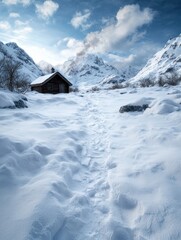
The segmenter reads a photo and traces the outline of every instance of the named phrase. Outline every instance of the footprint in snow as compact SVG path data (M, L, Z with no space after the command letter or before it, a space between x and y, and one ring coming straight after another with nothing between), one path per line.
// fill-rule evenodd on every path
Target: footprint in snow
M119 225L121 224L117 223L115 224L118 226L112 226L113 230L112 234L110 239L113 240L133 240L133 235L132 231L128 228L126 228Z
M53 150L45 146L41 145L37 145L35 148L35 150L39 152L41 155L46 155L44 156L49 155L53 153Z
M125 194L120 194L115 200L116 205L120 208L122 209L131 210L135 208L136 208L137 204L137 200L134 199Z

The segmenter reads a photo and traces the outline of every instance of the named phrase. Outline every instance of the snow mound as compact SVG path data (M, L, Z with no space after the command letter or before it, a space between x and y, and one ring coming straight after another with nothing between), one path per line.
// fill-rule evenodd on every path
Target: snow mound
M8 91L2 90L0 90L0 108L23 108L27 107L26 102L26 98L22 94L14 93Z
M155 99L151 97L143 97L139 99L134 102L128 104L135 106L138 105L150 105L150 103Z
M157 100L153 101L149 108L145 111L145 113L158 114L168 114L176 111L180 111L181 109L181 105L177 103L170 99L166 99L162 100Z

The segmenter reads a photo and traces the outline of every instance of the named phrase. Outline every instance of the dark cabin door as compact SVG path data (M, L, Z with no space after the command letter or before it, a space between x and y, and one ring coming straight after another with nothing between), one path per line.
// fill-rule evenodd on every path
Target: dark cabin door
M59 93L66 93L66 87L64 83L60 83L59 86Z

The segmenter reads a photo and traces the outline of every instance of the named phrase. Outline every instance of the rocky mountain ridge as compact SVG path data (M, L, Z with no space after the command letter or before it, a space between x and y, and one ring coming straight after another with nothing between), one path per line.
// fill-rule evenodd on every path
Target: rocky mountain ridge
M7 60L9 59L16 63L17 62L22 64L21 69L20 68L21 73L27 76L27 78L30 82L34 80L38 77L42 75L42 71L40 69L35 63L31 57L21 48L16 44L17 43L12 42L5 44L1 42L0 43L0 59L4 59Z
M136 76L130 79L129 82L132 84L139 85L145 83L156 84L163 85L167 83L173 85L174 85L174 81L176 83L180 81L181 77L181 34L177 37L169 40L164 47L153 56Z
M91 54L86 54L88 55L78 56L65 62L64 64L56 66L57 69L61 72L76 85L81 86L105 85L111 85L123 82L127 79L126 73L122 72L122 73L117 69L113 66L104 62L103 59L98 56Z

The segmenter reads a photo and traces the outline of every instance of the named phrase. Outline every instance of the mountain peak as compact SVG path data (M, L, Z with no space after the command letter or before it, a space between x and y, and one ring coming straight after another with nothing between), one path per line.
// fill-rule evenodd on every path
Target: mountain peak
M99 65L99 66L104 65L104 63L103 59L97 56L98 55L91 54L87 54L85 55L79 55L74 59L81 61L81 62L84 61L94 64Z
M80 86L89 86L97 84L101 84L101 82L105 82L105 78L109 78L109 83L111 83L110 78L113 77L115 83L115 77L119 83L125 80L123 77L115 67L104 62L102 58L96 55L92 54L87 54L85 55L78 55L77 57L70 59L67 61L62 65L57 66L58 69L64 74L74 83L79 85Z
M14 42L8 42L10 43L6 43L5 45L12 48L17 49L21 48Z
M21 48L14 42L9 42L11 43L3 44L1 41L0 43L0 55L4 56L6 60L7 59L11 59L15 62L18 62L22 64L22 66L21 70L22 74L26 74L26 75L29 79L31 81L38 77L38 76L42 75L42 72L37 66L31 57Z

